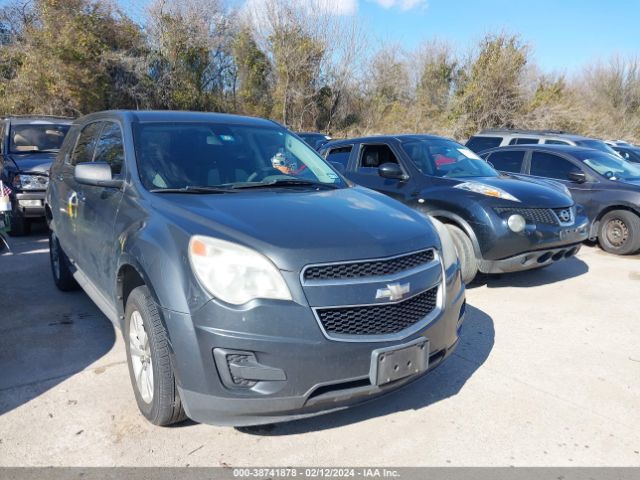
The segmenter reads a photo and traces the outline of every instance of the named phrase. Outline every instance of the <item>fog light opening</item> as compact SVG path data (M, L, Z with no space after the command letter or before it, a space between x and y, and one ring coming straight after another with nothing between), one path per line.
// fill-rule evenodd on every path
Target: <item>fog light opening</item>
M526 227L526 221L523 216L518 214L514 214L509 217L507 221L507 226L508 224L509 229L515 233L521 233Z

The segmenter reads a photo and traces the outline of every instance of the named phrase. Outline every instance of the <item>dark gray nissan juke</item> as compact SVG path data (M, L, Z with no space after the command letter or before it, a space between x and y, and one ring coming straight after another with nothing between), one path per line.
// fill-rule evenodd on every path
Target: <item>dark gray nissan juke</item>
M464 282L472 281L478 271L485 273L504 273L543 267L576 254L587 235L588 221L581 206L575 204L568 190L560 183L542 180L524 180L515 176L500 174L465 146L446 138L428 135L396 135L359 138L329 142L323 146L320 153L354 182L386 194L427 215L433 216L446 224L456 245L461 262Z
M237 426L284 421L344 408L398 388L440 364L455 348L465 312L465 295L454 244L443 225L379 193L351 184L295 135L272 121L227 115L183 112L102 112L75 121L52 168L46 199L52 270L56 285L64 291L80 285L111 321L123 331L131 380L140 411L153 423L164 426L189 416L196 421Z

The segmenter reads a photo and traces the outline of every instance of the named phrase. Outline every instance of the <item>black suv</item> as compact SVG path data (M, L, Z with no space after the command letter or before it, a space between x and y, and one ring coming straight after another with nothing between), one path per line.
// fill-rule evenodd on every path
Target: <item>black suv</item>
M379 136L330 142L319 152L355 182L386 194L425 214L429 214L447 224L456 245L463 269L463 278L467 282L474 278L478 270L485 273L502 273L537 268L574 255L587 235L587 219L562 185L545 181L533 182L501 175L465 146L445 138L425 135L401 135L397 136Z
M626 161L618 156L592 149L572 146L548 145L520 145L489 150L481 155L498 170L530 176L529 178L552 179L563 183L570 191L575 200L584 206L587 214L591 221L589 236L591 240L598 240L602 248L609 252L619 254L632 254L640 250L640 166Z
M30 232L31 220L44 218L44 199L49 179L49 170L51 163L61 146L72 120L64 117L38 116L9 116L0 121L0 163L2 180L12 188L11 201L13 209L11 216L11 235L24 235Z

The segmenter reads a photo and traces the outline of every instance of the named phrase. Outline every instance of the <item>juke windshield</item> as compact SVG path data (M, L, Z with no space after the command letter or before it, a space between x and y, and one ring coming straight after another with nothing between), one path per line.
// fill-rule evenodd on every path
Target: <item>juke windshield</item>
M314 150L284 129L255 126L206 123L136 123L134 127L134 138L139 174L144 187L153 191L206 188L233 189L291 185L296 186L310 185L331 188L345 187L346 183Z
M499 176L498 172L485 162L468 148L453 141L437 139L425 139L423 140L414 140L403 143L402 147L420 171L426 175L449 178L466 177L495 177Z

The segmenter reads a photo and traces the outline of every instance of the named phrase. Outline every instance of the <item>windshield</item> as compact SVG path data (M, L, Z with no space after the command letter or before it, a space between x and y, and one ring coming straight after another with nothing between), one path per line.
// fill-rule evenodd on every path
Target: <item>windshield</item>
M233 188L266 186L276 183L294 185L314 184L341 187L346 185L339 175L312 149L293 135L281 128L209 123L134 123L134 137L139 174L144 185L148 190L179 189L194 187L212 187Z
M593 151L589 152L576 154L577 157L590 167L600 174L612 180L636 180L640 179L640 167L634 165L622 159L618 156Z
M56 124L44 123L42 124L35 124L13 125L10 130L9 139L10 143L9 147L10 153L28 153L40 151L58 151L63 143L64 138L71 125L63 124Z
M449 178L472 177L497 177L499 173L468 148L450 140L442 139L424 139L405 142L401 146L420 171L426 175Z
M604 142L599 140L580 140L575 142L580 147L590 148L614 155L614 156L619 157L619 155L617 152Z

